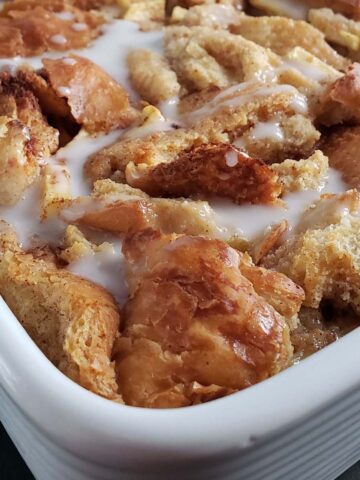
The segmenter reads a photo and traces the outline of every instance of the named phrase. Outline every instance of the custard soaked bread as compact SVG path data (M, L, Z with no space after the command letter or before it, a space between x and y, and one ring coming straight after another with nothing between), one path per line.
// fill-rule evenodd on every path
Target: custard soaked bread
M101 396L127 405L155 408L191 406L240 391L274 375L351 331L359 324L360 307L359 232L360 60L360 11L358 2L347 0L268 1L214 0L15 0L3 2L0 19L0 293L29 335L55 366L81 386Z

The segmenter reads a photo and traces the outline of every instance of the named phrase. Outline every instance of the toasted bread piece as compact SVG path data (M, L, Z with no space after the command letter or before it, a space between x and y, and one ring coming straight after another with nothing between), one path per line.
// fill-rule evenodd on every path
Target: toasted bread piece
M309 158L297 161L291 160L285 160L284 162L277 164L272 164L271 169L278 174L280 183L282 187L282 193L285 194L292 192L304 190L315 190L324 184L328 170L329 164L328 159L320 150L316 150Z
M253 242L251 250L251 255L255 263L258 264L262 259L264 257L272 251L279 247L285 240L288 232L289 226L287 220L283 220L278 224L270 225L264 235L263 232L260 237Z
M324 34L311 25L303 21L292 20L287 18L274 16L275 17L255 17L242 15L237 24L230 28L232 32L240 35L262 46L270 49L279 55L285 55L292 49L296 47L301 47L325 62L337 69L341 69L345 68L349 61L337 53L334 49L329 46L324 37Z
M352 188L360 189L360 126L355 126L353 127L345 127L339 128L329 135L323 138L321 144L321 148L328 157L330 166L341 172L343 180Z
M309 13L309 20L311 24L324 33L326 39L329 41L347 48L350 50L358 51L360 48L360 23L356 21L347 18L340 14L335 14L333 10L329 8L324 8L322 9L312 9Z
M312 121L303 115L297 114L290 116L280 113L271 118L257 122L235 139L234 144L243 149L252 157L263 159L267 163L277 162L280 160L284 161L289 156L297 158L311 154L316 143L320 138L320 133L315 129Z
M71 176L64 160L60 160L56 161L50 161L45 167L42 174L42 197L41 202L42 206L40 215L42 220L45 220L57 216L59 211L66 201L71 198Z
M54 50L65 50L85 47L89 42L100 34L99 26L105 22L104 17L96 12L88 12L80 10L67 2L57 2L25 0L21 1L8 2L0 16L0 30L2 34L0 53L1 57L27 56L37 55L45 51Z
M283 317L261 296L257 294L254 285L241 273L240 264L241 256L223 242L197 237L166 235L147 230L126 238L123 249L128 265L128 275L131 297L125 309L125 324L114 350L119 387L126 403L132 405L163 408L184 406L208 400L208 390L196 387L210 387L214 398L228 394L251 385L274 374L287 366L292 354L288 327ZM263 323L266 317L266 329Z
M238 11L242 10L244 6L244 0L165 0L166 8L165 7L167 17L173 17L177 14L173 11L179 9L183 10L190 9L194 7L203 6L207 9L207 6L220 5L230 6L234 8Z
M259 122L266 122L276 118L284 125L284 142L265 141L246 145L246 149L251 156L258 157L266 163L270 163L288 158L305 157L311 153L320 135L310 120L304 116L307 110L306 98L293 87L284 85L266 85L257 82L248 84L241 84L225 90L217 90L192 96L185 106L183 101L180 110L180 120L190 126L168 131L163 131L143 135L139 138L123 138L90 158L86 166L87 176L93 181L106 178L125 178L127 165L131 163L145 169L150 165L156 165L163 162L171 162L181 154L203 144L233 142ZM252 155L252 146L257 154Z
M241 272L252 284L257 294L264 298L271 306L285 318L291 330L297 326L298 320L297 315L304 300L305 296L303 289L297 285L285 275L260 267L254 265L249 255L245 253L241 256L240 267Z
M359 192L350 191L345 194L339 195L326 195L306 212L296 228L293 235L275 252L265 257L263 264L267 267L273 268L288 276L299 285L303 287L306 295L304 305L313 308L318 308L322 300L331 300L336 306L352 308L358 315L360 311L360 266L359 262L360 220L352 214L359 212L360 202Z
M65 97L69 105L71 112L77 123L81 124L90 132L108 131L129 126L136 119L137 113L130 105L127 92L96 64L85 58L77 55L69 55L76 63L65 62L61 59L43 59L44 73L51 88L61 97Z
M115 301L102 287L63 270L56 268L54 264L38 259L22 251L17 244L15 233L3 224L0 236L0 293L18 319L41 350L62 372L81 385L95 393L114 400L121 401L121 397L117 394L114 366L110 359L112 348L119 324L119 315Z
M232 5L231 2L225 3L214 3L208 2L203 4L194 6L187 10L178 6L173 12L169 22L172 24L178 24L188 26L203 26L218 29L224 29L229 28L230 25L237 23L238 17L242 14L238 6Z
M59 257L67 263L73 262L85 257L95 251L96 247L93 243L89 241L81 231L76 226L72 225L68 225L65 231L63 241L63 248L59 254Z
M40 171L40 164L44 157L54 152L58 145L58 132L48 125L39 107L37 100L31 91L21 81L17 76L13 77L8 72L1 72L0 78L0 205L11 205L17 202L26 188L34 182Z
M214 194L227 197L238 203L260 203L267 204L276 203L282 190L277 181L277 176L267 165L260 161L252 158L228 144L203 144L179 155L170 163L165 162L146 169L143 164L137 167L133 164L128 164L126 171L126 178L129 184L143 190L152 195L159 195L180 197L198 193Z
M227 236L225 231L217 226L214 213L206 201L196 201L181 199L177 200L157 198L152 198L142 191L124 184L120 184L107 180L100 180L95 183L91 197L81 197L68 203L66 208L62 212L62 216L65 220L91 227L115 233L126 233L135 232L150 227L165 233L181 233L195 235L205 235L212 238Z
M360 63L354 63L346 69L345 75L336 81L333 85L329 93L329 98L337 103L346 107L349 111L349 116L352 115L352 117L359 120L360 116L357 111L360 106Z
M135 89L142 99L154 104L157 104L178 95L180 91L180 85L177 80L176 73L172 70L164 57L158 53L143 49L139 50L134 50L129 53L127 60L130 78Z
M142 31L146 31L158 28L164 24L165 20L165 0L136 0L134 1L126 1L127 7L123 16L124 20L132 21L138 23Z
M175 26L166 28L164 40L165 54L183 87L189 92L197 91L212 87L226 87L243 81L256 80L266 77L267 73L280 64L280 59L272 52L238 35L233 35L226 31L213 29L209 27L195 27Z

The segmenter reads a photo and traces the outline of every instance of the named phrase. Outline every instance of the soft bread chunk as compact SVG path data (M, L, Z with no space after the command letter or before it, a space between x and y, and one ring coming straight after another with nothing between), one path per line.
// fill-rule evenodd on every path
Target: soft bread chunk
M295 160L288 159L281 163L271 165L271 169L278 174L280 180L278 180L282 187L282 193L285 194L292 192L306 190L316 190L325 183L329 165L328 159L320 150L316 150L309 158L295 161Z
M80 197L68 203L68 207L62 211L62 216L65 220L74 222L86 226L115 233L126 233L135 232L150 227L165 233L181 233L195 235L205 235L213 238L225 234L217 225L215 219L215 214L207 202L181 199L177 200L162 198L152 198L142 191L131 187L125 184L119 184L109 180L100 180L95 183L91 197Z
M76 121L84 126L89 132L108 131L118 128L124 128L130 125L136 116L136 111L130 106L127 92L96 64L85 58L77 55L69 55L76 63L64 63L62 59L43 59L44 72L49 83L59 96L66 98L72 114Z
M85 47L89 42L100 34L99 26L105 22L104 17L95 12L86 12L78 9L67 2L56 2L28 0L7 2L6 6L0 14L0 25L1 39L0 56L5 57L38 55L44 51L55 50L65 50ZM74 23L84 25L80 31L73 28ZM68 14L65 18L60 14L64 12Z
M138 49L130 52L127 58L127 62L131 81L135 89L143 99L153 104L157 104L178 95L180 91L180 85L177 80L176 73L172 70L164 57L158 53L143 49L139 50Z
M328 136L323 139L321 147L324 152L328 157L330 166L341 172L343 179L350 187L360 189L360 126L355 126L353 127L344 127L337 129Z
M115 349L116 372L120 390L126 403L131 405L162 408L184 406L209 400L245 388L274 374L287 366L292 354L288 328L284 319L264 298L257 294L251 282L240 272L240 254L223 242L197 237L165 235L150 230L146 230L125 239L123 251L128 263L128 278L130 289L130 299L125 310L126 320Z
M289 277L299 285L303 287L306 295L304 305L313 308L318 308L322 300L331 300L336 306L353 308L356 314L360 314L360 266L359 262L360 254L360 219L354 215L359 211L359 193L354 190L341 195L326 195L311 207L303 216L293 235L278 250L264 258L263 264L269 268L273 268Z
M19 248L15 235L3 222L0 237L0 293L13 312L35 342L44 353L62 372L81 385L95 393L120 402L115 377L114 366L110 359L113 344L119 324L119 314L114 299L101 287L64 270L58 269L54 264L38 259L24 252Z
M311 25L301 20L294 20L287 18L274 16L270 17L265 16L255 17L243 15L231 29L233 33L238 34L262 46L270 49L279 55L285 55L295 47L301 47L335 68L340 69L344 68L349 62L328 45L324 37L324 34Z
M262 203L267 204L276 203L282 190L277 181L277 174L268 166L262 162L251 157L228 144L204 144L180 155L169 163L165 162L148 169L127 165L127 180L130 184L143 190L152 195L188 196L197 193L215 194L230 198L237 203Z

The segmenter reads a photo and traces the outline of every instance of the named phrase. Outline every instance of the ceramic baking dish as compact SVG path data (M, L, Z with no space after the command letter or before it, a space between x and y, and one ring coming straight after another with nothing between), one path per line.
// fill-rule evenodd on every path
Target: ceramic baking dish
M123 480L154 479L195 480L199 479L294 480L332 480L360 458L360 328L277 376L236 394L199 406L168 410L151 410L119 405L90 393L65 377L50 363L31 340L4 302L0 301L0 419L37 480Z

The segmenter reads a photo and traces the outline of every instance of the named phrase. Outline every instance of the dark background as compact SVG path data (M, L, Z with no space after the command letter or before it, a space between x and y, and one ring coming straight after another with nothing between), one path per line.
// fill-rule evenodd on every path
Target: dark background
M0 425L0 480L34 480L32 476L22 460L16 449L7 435L1 424ZM357 464L341 476L338 480L360 480L360 462Z

